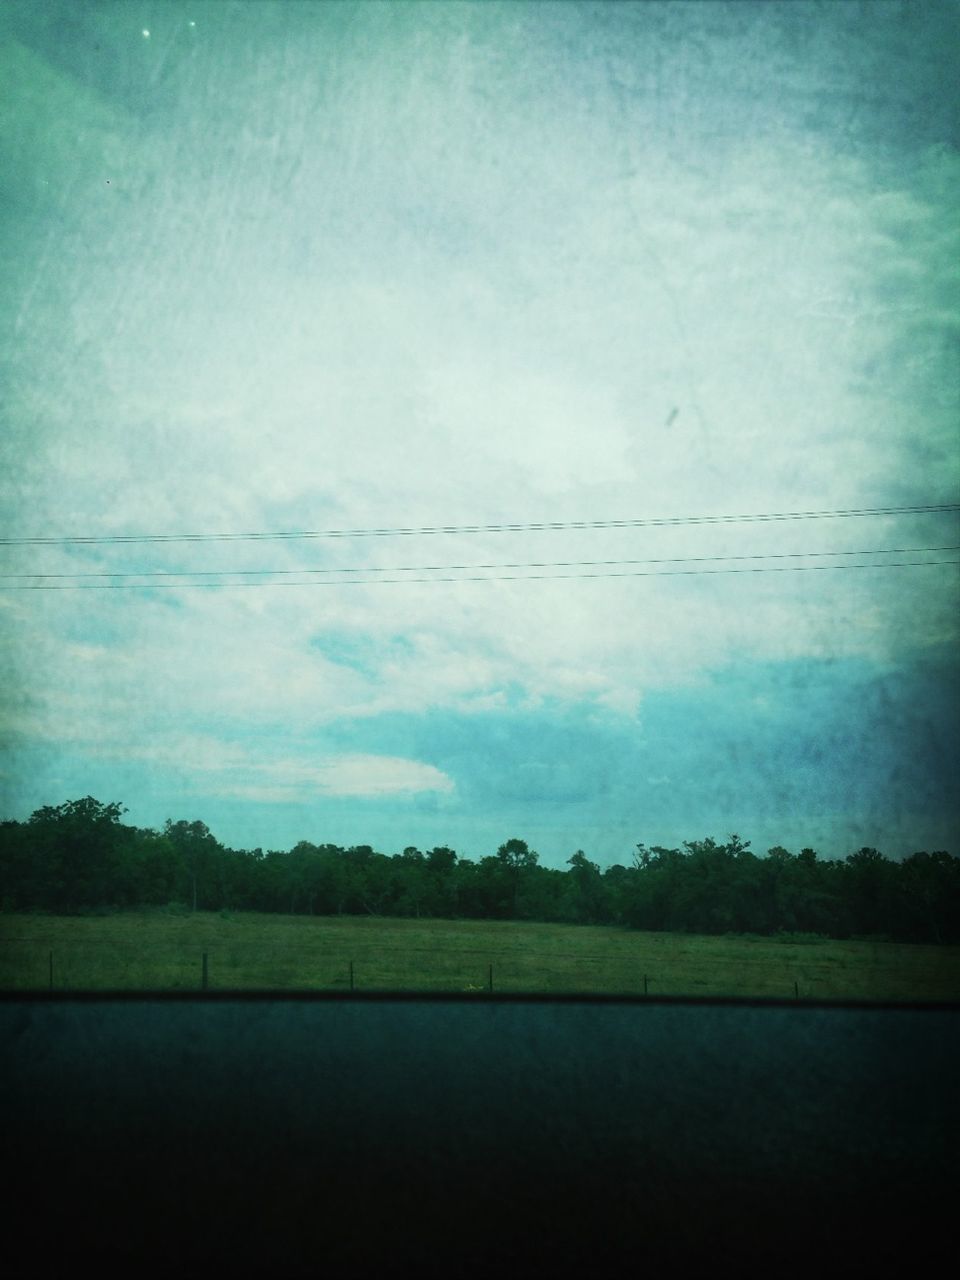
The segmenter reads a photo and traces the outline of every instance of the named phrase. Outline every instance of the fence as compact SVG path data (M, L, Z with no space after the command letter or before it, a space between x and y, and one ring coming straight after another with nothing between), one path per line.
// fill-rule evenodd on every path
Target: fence
M133 917L88 918L22 917L0 914L0 991L245 991L424 992L461 994L598 995L924 1001L956 1001L960 996L960 947L820 939L802 935L780 939L645 933L624 930L504 924L480 926L458 922L403 923L340 919L277 923L260 919Z
M343 956L327 949L230 947L170 949L80 945L42 951L21 941L0 948L0 990L94 991L98 990L191 991L285 990L545 994L615 994L635 996L730 996L803 999L839 997L898 998L898 993L878 990L876 981L839 984L828 963L798 966L786 957L760 957L757 963L720 967L682 957L662 957L656 968L619 953L603 955L535 950L493 953L489 951L371 948Z

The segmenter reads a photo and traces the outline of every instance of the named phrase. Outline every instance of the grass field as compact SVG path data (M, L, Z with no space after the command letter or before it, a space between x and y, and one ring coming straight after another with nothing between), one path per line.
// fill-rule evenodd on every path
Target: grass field
M644 994L655 995L764 997L813 999L948 1000L960 998L960 948L855 941L796 941L632 932L616 928L505 922L285 916L252 913L179 915L129 912L103 916L0 915L0 990L49 989L62 990L198 990L202 982L202 955L206 952L210 990L350 990L351 969L355 990L481 992L494 991L539 994Z

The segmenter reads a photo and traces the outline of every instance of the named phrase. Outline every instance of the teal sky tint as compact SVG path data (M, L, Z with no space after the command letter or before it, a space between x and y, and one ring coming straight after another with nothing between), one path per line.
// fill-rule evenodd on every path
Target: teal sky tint
M26 3L0 9L0 334L4 538L434 527L952 504L960 497L960 225L960 9L956 4L682 3ZM444 843L477 858L517 834L558 866L578 847L600 862L627 861L634 845L729 834L842 856L865 843L896 857L920 848L958 850L957 565L677 577L370 583L370 578L527 575L538 570L421 567L797 555L807 563L959 560L960 517L955 512L814 521L272 541L0 545L0 574L109 574L313 571L317 586L195 587L46 591L9 588L115 580L2 577L2 817L88 794L127 804L134 824L199 817L232 846L285 848L300 838L398 849ZM786 567L789 560L696 562L673 568Z

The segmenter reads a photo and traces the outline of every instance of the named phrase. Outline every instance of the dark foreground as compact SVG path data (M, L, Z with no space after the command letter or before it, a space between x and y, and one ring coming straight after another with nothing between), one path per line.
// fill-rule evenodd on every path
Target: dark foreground
M789 1273L904 1261L930 1269L947 1239L957 1126L958 1007L799 1006L795 1004L388 999L7 998L0 1005L0 1120L7 1174L5 1255L25 1259L36 1272L88 1263L102 1274L161 1268L178 1275L262 1272L283 1275L486 1275L493 1268L551 1275L571 1267L598 1270L744 1265Z

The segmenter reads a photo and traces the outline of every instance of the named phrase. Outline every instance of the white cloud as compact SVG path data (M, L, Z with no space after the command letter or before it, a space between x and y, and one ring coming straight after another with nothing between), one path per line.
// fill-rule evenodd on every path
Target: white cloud
M211 796L301 802L322 796L363 797L452 792L456 786L449 776L428 763L395 756L351 753L321 755L302 742L267 740L260 751L254 743L225 740L216 734L173 733L155 742L131 742L118 738L87 744L87 754L93 758L134 760L177 771L190 779L190 789ZM293 747L299 747L299 753L277 756L277 751Z
M454 782L438 768L421 762L395 757L356 754L318 761L314 766L289 762L274 763L265 771L277 778L292 776L297 787L323 795L344 796L370 796L433 792L451 792L454 788Z
M541 27L518 10L471 6L416 33L370 6L353 37L306 26L283 50L285 79L248 94L238 51L223 31L201 129L191 83L172 76L168 114L146 160L139 132L119 113L97 126L112 148L129 147L129 170L167 176L107 205L75 194L70 236L25 224L36 258L16 304L23 321L10 415L27 457L17 518L30 533L199 532L580 519L829 508L925 499L958 472L948 335L958 316L954 221L960 166L949 152L925 152L904 168L778 111L781 61L752 63L751 98L739 97L682 37L683 6L667 36L651 17L665 63L657 99L643 90L652 43L630 35L621 83L598 62L572 55L581 7L553 7ZM909 645L957 638L947 570L239 590L37 593L6 601L20 683L31 694L16 723L28 735L190 767L252 795L353 794L444 788L427 765L401 761L316 763L282 745L342 719L433 710L478 711L548 699L633 716L649 690L691 683L726 663L845 656L889 663ZM610 531L12 551L11 571L388 567L752 554L926 544L930 523L847 522ZM321 641L332 634L366 654L362 665L323 656ZM268 735L274 762L228 744L242 734ZM704 121L715 107L727 124L715 147L702 144ZM698 107L684 77L699 73L710 90ZM688 89L669 87L671 65Z

